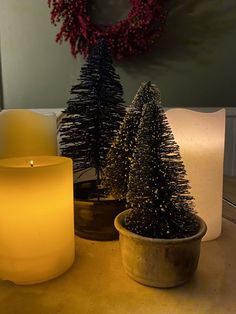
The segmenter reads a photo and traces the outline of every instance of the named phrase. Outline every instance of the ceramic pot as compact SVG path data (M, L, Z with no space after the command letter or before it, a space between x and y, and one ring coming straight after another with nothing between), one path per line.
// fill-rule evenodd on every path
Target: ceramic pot
M128 209L118 215L115 219L115 226L120 235L120 246L123 265L126 272L131 278L142 284L155 287L164 288L171 288L182 284L188 281L194 273L197 267L200 254L200 245L202 237L205 235L207 228L205 223L201 218L197 216L200 226L198 233L191 237L179 239L160 239L144 237L129 231L124 227L124 219L128 212Z

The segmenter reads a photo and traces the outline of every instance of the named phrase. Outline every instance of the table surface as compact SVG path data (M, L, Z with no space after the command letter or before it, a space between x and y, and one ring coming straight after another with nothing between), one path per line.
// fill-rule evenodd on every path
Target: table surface
M184 285L173 289L159 289L147 287L135 282L125 274L122 267L118 241L102 242L90 241L76 237L76 256L75 263L69 271L55 279L41 284L28 286L18 286L9 282L0 281L0 314L7 314L97 314L156 314L187 314L191 313L204 314L211 314L236 313L236 252L235 248L236 234L236 225L223 218L223 233L217 240L202 243L202 249L198 269L191 281Z
M234 176L224 176L224 187L223 192L224 198L235 205L236 205L236 177Z
M236 223L236 177L228 176L224 176L224 180L223 199L223 217L235 223Z

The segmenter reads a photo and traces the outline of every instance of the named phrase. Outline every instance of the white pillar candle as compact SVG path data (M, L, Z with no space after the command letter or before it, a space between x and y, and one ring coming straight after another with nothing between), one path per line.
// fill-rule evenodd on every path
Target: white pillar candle
M26 109L11 109L0 112L0 158L16 157L20 156L57 155L57 148L56 115L52 113L47 115L40 114Z
M221 234L222 214L223 173L224 146L225 130L225 110L223 109L213 113L206 113L196 112L185 109L172 109L167 111L167 116L171 126L176 141L180 147L180 151L187 173L188 178L192 187L191 192L195 198L196 210L201 217L205 220L208 230L203 240L212 240L216 238Z
M0 159L0 198L1 202L0 213L0 279L13 281L18 284L28 284L40 282L50 279L59 275L65 271L72 265L74 258L74 229L73 206L73 189L72 160L64 157L50 156L35 156L33 157L24 157L4 159Z

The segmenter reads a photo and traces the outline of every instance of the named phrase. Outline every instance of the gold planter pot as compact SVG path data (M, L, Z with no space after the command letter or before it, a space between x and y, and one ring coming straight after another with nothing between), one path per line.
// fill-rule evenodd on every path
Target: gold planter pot
M126 203L123 199L122 201L116 200L93 200L95 201L87 200L82 200L74 199L74 211L75 233L80 237L92 240L98 240L103 241L116 240L119 238L119 234L114 225L114 220L116 216L126 208Z
M99 199L96 198L97 194L98 194L97 183L95 180L88 180L86 181L79 182L74 185L74 213L75 233L79 236L86 239L103 241L116 240L119 238L119 234L114 225L114 220L117 215L122 212L126 209L126 200L117 200L109 198L103 197ZM102 190L100 190L100 197L102 194Z
M123 266L126 272L131 278L140 283L145 285L162 288L171 288L182 284L188 281L192 276L197 268L200 252L200 246L202 237L205 235L207 228L205 223L199 216L198 218L200 226L198 233L191 237L179 239L160 239L144 237L129 231L124 227L124 219L128 212L128 209L118 215L115 219L115 228L119 231L120 239L120 246Z

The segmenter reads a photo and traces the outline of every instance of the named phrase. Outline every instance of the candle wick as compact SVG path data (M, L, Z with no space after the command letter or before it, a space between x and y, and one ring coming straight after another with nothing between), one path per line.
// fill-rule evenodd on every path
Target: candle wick
M34 165L33 161L30 161L30 166L33 167Z

